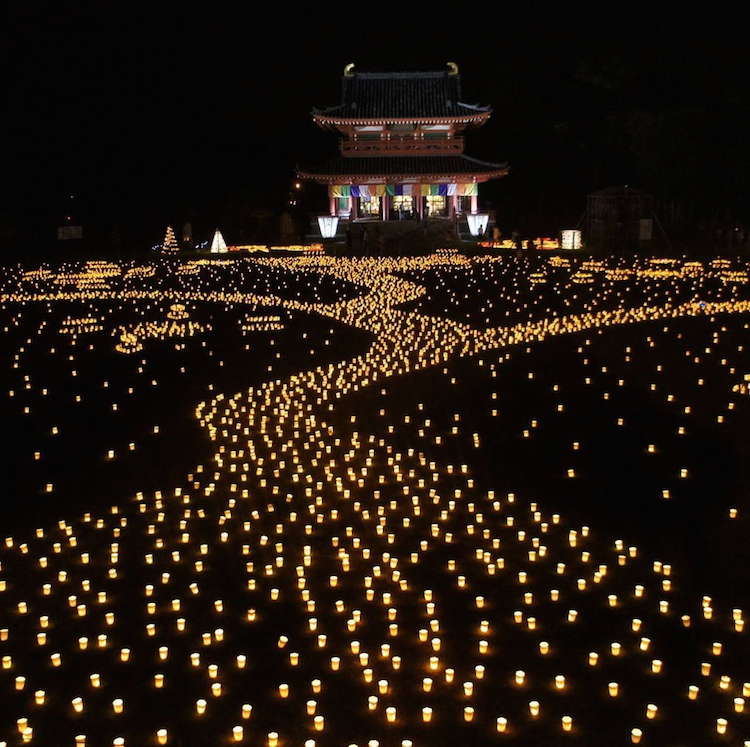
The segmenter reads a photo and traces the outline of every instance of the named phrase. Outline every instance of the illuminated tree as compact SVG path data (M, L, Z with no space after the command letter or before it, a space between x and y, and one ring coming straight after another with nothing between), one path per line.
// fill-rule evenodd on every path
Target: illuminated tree
M162 251L165 253L176 253L178 250L178 246L174 232L173 228L169 225L166 230L164 241L162 245Z

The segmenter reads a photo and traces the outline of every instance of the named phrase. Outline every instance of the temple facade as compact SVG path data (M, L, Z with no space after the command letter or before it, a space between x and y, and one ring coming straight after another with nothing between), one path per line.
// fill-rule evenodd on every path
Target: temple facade
M455 219L460 216L479 213L479 184L508 174L508 164L487 163L464 154L464 132L485 124L491 114L491 107L462 103L460 77L455 63L448 63L447 70L439 72L395 73L358 73L351 64L346 66L342 80L342 99L339 105L312 111L314 123L339 135L339 156L318 166L298 169L298 177L327 185L330 215L351 221L415 219Z

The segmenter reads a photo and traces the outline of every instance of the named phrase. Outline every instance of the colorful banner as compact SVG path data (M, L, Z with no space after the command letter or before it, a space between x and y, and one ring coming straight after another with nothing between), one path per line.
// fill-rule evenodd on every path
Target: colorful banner
M399 184L387 184L386 187L386 191L389 196L411 196L413 192L413 187L416 185L408 184L401 185Z
M361 197L404 196L420 195L425 196L433 195L446 196L478 196L478 184L474 183L450 184L380 184L358 185L329 185L329 195L338 198Z
M383 197L386 193L386 185L382 184L375 184L371 185L331 185L329 195L338 198L359 197Z

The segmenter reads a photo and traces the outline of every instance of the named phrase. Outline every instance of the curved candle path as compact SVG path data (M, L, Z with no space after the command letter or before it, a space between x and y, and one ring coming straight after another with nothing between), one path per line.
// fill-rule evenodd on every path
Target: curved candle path
M723 672L746 664L743 612L715 613L707 599L688 612L670 608L673 568L649 561L621 540L597 537L596 528L567 526L564 516L546 514L542 503L511 494L477 493L469 471L440 465L412 447L403 452L371 426L347 415L347 399L367 387L387 387L388 378L548 337L641 322L749 311L745 300L697 301L597 311L482 330L399 308L424 296L424 286L393 273L405 267L395 260L296 260L281 264L298 271L329 274L367 290L354 298L327 304L217 290L131 291L127 299L153 298L187 305L195 301L273 306L318 314L373 334L372 347L359 357L312 369L241 392L221 393L197 406L196 415L215 446L215 468L199 468L171 495L139 496L109 513L43 529L27 541L9 537L1 554L4 606L1 615L4 690L25 694L28 705L11 714L19 737L43 745L57 718L67 720L65 743L110 744L202 743L208 733L213 743L288 744L435 744L463 739L533 744L536 738L613 739L612 743L656 743L648 735L664 720L679 721L681 708L695 708L708 740L737 735L750 686ZM677 643L686 633L711 641L710 650L696 650L698 672L690 670ZM523 669L512 667L507 641L534 652ZM592 626L605 635L590 652L577 632ZM616 702L620 711L605 720L590 713L604 702ZM73 669L80 683L67 693L59 675ZM134 684L174 713L145 704ZM447 259L409 260L415 268L441 266ZM380 412L391 434L397 421Z

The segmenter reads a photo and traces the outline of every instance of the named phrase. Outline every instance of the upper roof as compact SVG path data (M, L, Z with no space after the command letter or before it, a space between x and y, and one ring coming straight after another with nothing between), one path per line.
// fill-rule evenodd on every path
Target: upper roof
M491 111L491 107L466 104L461 101L460 76L455 65L450 62L450 69L439 72L353 73L353 66L347 66L342 81L342 100L339 105L323 109L313 109L313 117L317 120L353 121L374 120L386 121L422 119L437 120L445 119L486 118Z

